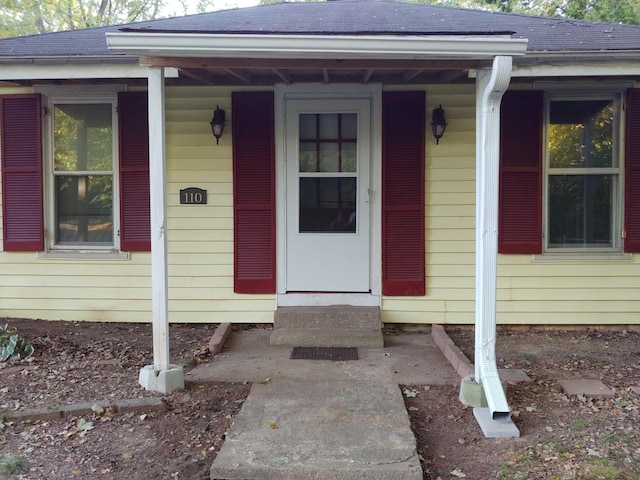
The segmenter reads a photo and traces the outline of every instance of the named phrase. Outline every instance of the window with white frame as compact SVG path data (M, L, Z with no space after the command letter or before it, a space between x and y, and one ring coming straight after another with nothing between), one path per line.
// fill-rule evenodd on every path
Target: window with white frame
M551 93L548 97L548 117L545 180L545 215L546 225L545 246L547 251L613 251L621 249L621 214L620 210L621 178L619 151L620 97L618 93L589 92L583 95Z
M47 222L48 245L50 249L69 250L90 250L113 249L117 247L117 180L116 176L117 156L117 133L116 96L96 98L49 97L49 117L50 145L48 159L51 166L46 181L49 203Z

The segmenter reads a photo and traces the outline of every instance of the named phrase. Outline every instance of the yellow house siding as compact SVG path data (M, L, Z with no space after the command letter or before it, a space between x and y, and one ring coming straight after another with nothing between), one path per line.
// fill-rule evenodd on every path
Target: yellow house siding
M233 292L233 201L231 89L214 87L181 87L166 89L166 118L168 173L167 171L169 286L170 320L178 322L211 322L230 321L240 323L272 323L275 306L275 295L238 295ZM204 205L180 205L179 191L190 186L207 190L208 203ZM209 123L217 105L226 111L226 126L218 145L213 137Z
M264 323L272 321L275 302L274 295L238 295L233 292L233 197L231 148L232 116L230 105L231 88L166 88L167 194L167 226L169 273L169 321L174 322L219 322L223 321ZM149 254L132 252L128 260L79 260L41 259L34 253L1 252L0 257L0 316L99 321L151 321L151 272ZM227 111L227 124L219 145L215 143L208 123L217 104ZM208 201L207 205L180 205L179 190L193 186L207 190ZM32 93L31 89L0 90L0 93Z
M166 89L167 175L167 227L169 270L169 319L173 322L204 322L271 323L276 302L273 295L237 295L233 291L233 187L231 138L232 132L231 89L216 87L170 87ZM393 323L425 323L470 324L474 322L475 274L475 87L471 85L430 85L425 87L428 113L426 138L425 233L427 292L424 297L383 297L383 321ZM99 321L151 321L150 254L133 252L128 260L78 260L70 261L38 258L35 253L0 252L0 316ZM636 255L620 261L542 261L529 255L498 255L498 322L505 324L640 324L640 256ZM430 112L441 103L445 110L448 127L438 146L430 133ZM208 190L207 205L180 205L179 192L189 186ZM217 105L226 110L228 123L217 146L208 124ZM0 89L0 93L30 93L31 89Z
M383 312L383 321L393 323L473 323L475 259L474 254L475 224L475 85L446 86L431 85L426 88L427 107L425 185L425 203L426 293L425 297L384 297L382 302ZM431 133L430 118L432 110L440 105L444 108L448 125L445 133L437 146Z
M454 324L474 322L475 292L475 106L474 86L428 86L427 91L427 113L442 103L449 126L437 147L428 130L427 135L425 202L427 291L425 297L384 297L383 302L383 318L386 322L409 323L437 323ZM534 259L531 255L498 255L497 304L497 321L502 324L554 324L565 325L584 324L640 324L640 259L638 255L622 260L600 261L586 257L572 261Z
M38 259L35 253L18 253L12 252L0 254L0 316L36 318L55 320L60 319L70 320L107 321L149 321L151 304L150 269L145 255L133 255L129 261L71 261Z

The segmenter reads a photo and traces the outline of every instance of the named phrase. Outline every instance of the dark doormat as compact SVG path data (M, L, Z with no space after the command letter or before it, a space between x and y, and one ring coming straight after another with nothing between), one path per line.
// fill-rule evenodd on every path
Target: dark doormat
M343 361L350 360L358 360L358 355L357 348L353 347L294 347L290 359L322 360Z

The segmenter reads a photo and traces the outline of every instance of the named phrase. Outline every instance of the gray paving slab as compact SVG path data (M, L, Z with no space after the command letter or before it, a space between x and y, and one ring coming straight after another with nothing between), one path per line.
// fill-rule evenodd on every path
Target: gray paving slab
M254 384L226 439L211 468L211 479L305 480L310 479L336 480L365 479L373 480L422 479L422 472L416 450L416 444L398 385L361 383L350 380L307 380L279 378L264 384Z
M228 381L253 383L249 396L238 414L211 469L211 479L224 480L276 479L305 480L309 479L336 480L366 479L372 480L423 479L417 455L416 446L399 384L435 385L440 384L458 385L459 376L427 332L385 335L384 348L358 348L358 361L290 360L292 347L270 346L270 329L233 331L221 352L208 362L197 366L184 377L186 382Z
M599 380L579 379L566 379L564 380L560 380L559 382L565 393L569 396L573 396L582 395L587 398L615 398L615 393L611 390Z

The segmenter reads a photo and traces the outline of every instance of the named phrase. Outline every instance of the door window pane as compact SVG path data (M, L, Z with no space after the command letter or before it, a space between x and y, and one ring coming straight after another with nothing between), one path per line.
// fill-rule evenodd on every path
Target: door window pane
M319 126L319 133L318 138L325 140L336 140L340 137L338 137L339 120L342 115L334 114L318 114Z
M320 155L318 169L319 172L341 172L340 161L340 155L339 146L335 143L321 143L319 146L319 153Z
M342 113L338 114L300 114L299 119L299 172L323 172L327 173L338 172L356 172L357 140L357 113Z
M344 233L356 233L356 177L301 177L299 185L300 189L299 214L299 233L333 232Z

